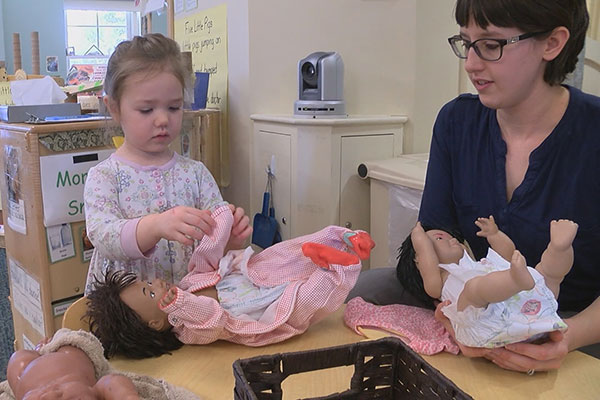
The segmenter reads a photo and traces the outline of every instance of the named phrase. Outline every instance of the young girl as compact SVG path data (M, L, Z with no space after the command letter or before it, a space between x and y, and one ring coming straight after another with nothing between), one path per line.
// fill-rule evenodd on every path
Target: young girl
M443 230L435 229L424 230L419 221L402 245L397 270L398 278L405 288L415 296L433 305L435 300L443 300L442 312L450 319L457 342L472 347L497 347L526 340L533 340L545 333L557 330L565 330L567 326L556 313L560 284L573 265L573 252L572 243L579 225L569 220L552 221L550 225L550 241L539 264L534 269L526 266L525 258L516 250L513 241L496 226L494 218L477 218L475 223L480 229L478 236L485 237L491 246L486 257L476 262L461 239Z
M196 243L213 230L214 222L208 209L224 203L216 183L208 170L202 163L178 155L168 147L180 132L182 126L184 89L187 75L177 42L158 34L148 34L119 44L110 58L104 83L105 96L104 101L113 119L120 124L124 134L124 142L111 157L89 170L84 193L87 235L95 247L90 264L86 286L86 294L95 276L102 277L107 269L133 271L140 279L149 280L160 278L172 283L178 283L187 272L186 268ZM229 248L239 248L252 232L243 209L230 206L234 213L234 221L229 244Z
M159 279L151 281L141 281L131 274L109 271L102 282L97 282L88 296L88 313L91 323L90 331L102 341L107 358L117 353L134 358L153 357L178 348L183 344L205 344L221 340L252 346L261 346L281 341L302 333L310 326L339 308L354 285L361 269L360 259L367 259L374 244L366 232L331 226L312 234L278 243L257 254L250 248L224 253L234 216L226 205L215 210L212 215L217 224L212 233L205 236L194 252L189 267L190 273L176 286L172 286Z

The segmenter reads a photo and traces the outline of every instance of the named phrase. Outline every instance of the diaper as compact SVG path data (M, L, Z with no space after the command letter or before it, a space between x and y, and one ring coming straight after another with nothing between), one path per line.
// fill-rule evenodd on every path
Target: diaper
M216 285L220 305L230 314L238 318L259 321L269 306L278 300L288 284L284 284L272 287L261 287L254 285L247 276L247 264L250 257L253 253L249 247L247 250L240 254L236 254L233 252L228 253L221 261L219 267L219 274L222 278Z
M486 308L467 307L462 311L457 311L457 301L466 281L478 275L483 275L493 270L504 270L509 268L510 264L491 249L486 258L478 262L469 259L461 262L442 266L450 272L442 291L442 300L450 299L452 303L441 310L450 320L454 329L456 340L465 345L473 347L501 347L510 343L535 340L547 332L566 329L568 327L557 314L558 304L552 292L546 285L543 276L535 269L528 267L529 271L534 279L535 285L531 290L522 291L502 302L489 304Z

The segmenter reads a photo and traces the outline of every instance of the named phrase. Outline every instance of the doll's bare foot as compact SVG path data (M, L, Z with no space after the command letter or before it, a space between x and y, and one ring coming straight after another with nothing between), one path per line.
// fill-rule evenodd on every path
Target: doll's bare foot
M578 228L578 224L572 221L564 219L551 221L550 228L550 242L548 247L556 251L564 251L568 249L572 244L577 232Z
M512 256L510 267L510 274L513 280L519 289L520 290L531 290L534 286L534 282L533 278L527 268L525 259L519 251L515 250Z

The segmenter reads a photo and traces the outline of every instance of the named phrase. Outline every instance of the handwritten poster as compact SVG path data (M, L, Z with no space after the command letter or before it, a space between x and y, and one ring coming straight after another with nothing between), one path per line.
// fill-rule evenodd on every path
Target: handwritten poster
M228 66L227 49L227 12L226 3L213 8L177 15L175 21L174 32L175 38L183 51L188 51L192 53L192 64L194 71L210 73L207 101L207 108L219 109L221 113L221 159L222 167L221 184L227 187L229 183L229 160L228 156L229 140L227 121Z

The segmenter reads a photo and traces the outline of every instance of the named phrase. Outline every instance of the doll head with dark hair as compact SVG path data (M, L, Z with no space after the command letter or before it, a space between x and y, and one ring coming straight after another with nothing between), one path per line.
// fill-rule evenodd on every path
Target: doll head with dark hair
M431 297L426 293L422 277L416 263L416 252L413 245L410 233L399 248L398 262L396 270L397 278L405 290L406 290L430 309L435 309L435 303L438 299ZM438 229L448 233L462 244L466 244L466 241L460 232L443 228L436 228L428 226L423 226L423 230L428 231L434 229Z
M146 322L122 300L121 295L122 291L139 281L134 273L123 271L107 271L103 280L96 279L93 290L88 294L88 309L86 316L90 318L90 330L101 342L105 350L105 356L108 358L116 354L120 354L130 358L143 358L159 356L182 347L183 343L179 341L169 325L159 329Z

